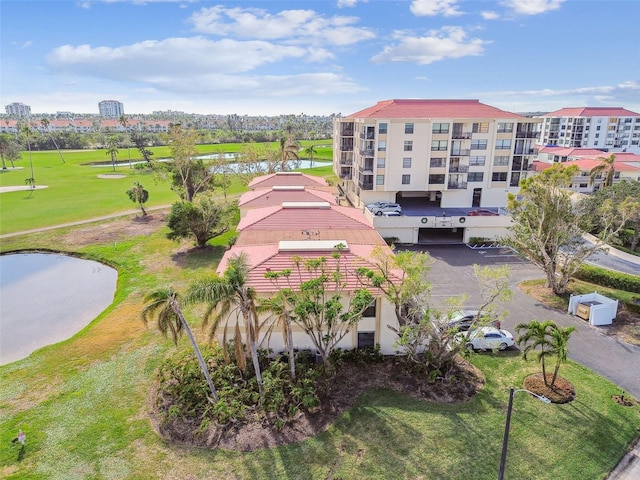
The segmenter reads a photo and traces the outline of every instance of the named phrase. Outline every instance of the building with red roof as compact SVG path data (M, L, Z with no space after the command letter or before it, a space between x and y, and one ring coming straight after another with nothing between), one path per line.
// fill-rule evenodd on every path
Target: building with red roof
M621 107L578 107L574 108L565 108L540 116L543 120L542 131L539 140L539 145L569 147L593 148L608 152L627 152L640 153L640 114Z
M240 211L242 217L247 211L251 209L282 204L282 202L327 202L333 204L337 204L336 199L334 194L325 190L320 190L309 187L285 185L286 186L274 186L270 188L265 188L253 190L245 193L240 197L238 204Z

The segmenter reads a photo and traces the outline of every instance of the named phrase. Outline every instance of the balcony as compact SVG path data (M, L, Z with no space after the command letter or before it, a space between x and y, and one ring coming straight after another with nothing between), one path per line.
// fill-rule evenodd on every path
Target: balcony
M363 190L373 190L373 181L367 181L359 180L358 182L358 186Z
M343 136L348 137L352 137L354 133L354 130L352 129L345 129L340 131L340 135Z
M371 149L360 149L359 152L361 156L368 157L373 157L375 153L375 151L372 147Z
M539 136L539 132L516 132L516 138L536 138L536 140ZM551 135L550 133L550 137L551 139Z
M343 166L352 166L353 164L353 160L351 159L343 159L341 158L339 162L340 165Z
M452 135L452 139L471 139L472 137L472 133L470 132L453 132Z
M449 181L447 185L447 189L451 190L458 189L467 189L467 182L459 182L461 181L455 182L453 182Z
M341 172L339 175L340 178L344 180L352 180L352 174L350 173L345 172Z
M361 133L360 135L360 139L367 140L374 140L375 138L375 133L373 132L368 132L365 134L366 133Z
M347 151L353 151L353 145L345 144L341 144L340 147L340 151L344 152Z
M450 155L453 156L469 156L470 154L470 150L468 149L460 149L456 150L452 150Z
M449 168L448 172L451 173L467 173L469 169L468 165L450 165Z

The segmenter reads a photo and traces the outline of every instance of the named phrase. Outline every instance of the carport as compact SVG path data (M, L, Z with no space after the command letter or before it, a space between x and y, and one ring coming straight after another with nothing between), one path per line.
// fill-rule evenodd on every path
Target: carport
M420 228L418 234L418 244L460 244L464 243L464 228Z

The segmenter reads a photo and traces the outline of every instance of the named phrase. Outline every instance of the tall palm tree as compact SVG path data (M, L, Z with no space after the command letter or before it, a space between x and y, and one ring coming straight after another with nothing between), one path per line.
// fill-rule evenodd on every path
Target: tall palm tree
M242 340L238 319L242 317L246 342L255 372L261 399L263 394L262 379L257 350L261 327L256 306L257 295L255 289L247 284L249 269L246 255L242 254L230 258L226 270L222 276L209 276L198 279L190 285L186 298L188 302L203 302L208 305L205 311L203 321L204 327L210 323L209 338L211 342L219 325L224 321L225 327L225 332L235 312L235 324L234 331L236 354L240 369L246 369L246 363L244 362L245 354L242 350ZM226 355L226 337L223 341L223 348Z
M127 117L124 114L119 117L119 122L124 129L125 129L125 133L127 133L128 121ZM130 150L131 143L130 138L127 143L128 157L129 163L129 167L132 168Z
M537 354L538 361L541 363L544 383L548 386L545 361L546 357L554 355L553 346L549 337L553 329L557 328L555 323L551 321L540 322L536 320L531 320L528 324L521 323L516 326L516 330L519 334L522 330L524 333L516 340L519 346L525 345L522 354L525 361L529 353L539 348L540 350Z
M285 348L287 349L288 359L290 370L290 375L292 379L296 379L296 373L293 340L293 333L291 316L291 312L287 304L286 298L286 294L281 290L273 296L269 298L261 300L257 308L258 313L267 312L272 314L274 319L269 328L269 332L276 327L280 327L282 331Z
M316 148L315 150L315 145L311 145L305 149L304 152L308 155L310 162L310 167L313 168L313 160L314 156L317 152Z
M49 134L53 142L55 147L59 154L63 164L66 163L53 134L49 129L50 123L49 119L45 117L44 116L41 120L41 124L43 127Z
M144 300L146 304L141 313L142 320L146 325L151 318L156 317L158 329L165 337L170 334L175 345L183 332L186 332L199 363L200 368L206 380L211 392L214 404L219 400L218 395L201 352L180 307L178 295L171 287L167 287L150 292L146 295Z
M565 362L566 362L568 350L568 341L572 332L576 330L574 326L564 327L559 327L554 324L554 327L551 331L551 350L555 357L556 362L552 379L549 386L553 387L555 383L560 365Z
M114 135L107 137L107 147L106 154L111 156L112 166L114 172L116 169L116 163L117 157L119 150L119 143L118 138Z
M133 203L138 203L141 209L143 217L147 214L143 206L143 204L149 199L149 194L147 190L136 180L132 188L126 192Z
M615 155L611 154L610 156L606 157L598 157L601 163L595 167L590 171L590 184L593 184L596 179L603 174L603 184L608 187L613 185L613 182L615 174Z
M288 170L287 165L288 161L292 159L299 160L299 153L298 155L299 148L298 144L291 135L281 137L279 141L280 143L280 163L281 161L280 170L284 171Z
M28 182L31 186L32 189L35 188L35 179L33 165L32 157L31 140L32 130L30 127L29 122L22 127L22 132L25 134L27 141L29 156L30 167L31 175Z

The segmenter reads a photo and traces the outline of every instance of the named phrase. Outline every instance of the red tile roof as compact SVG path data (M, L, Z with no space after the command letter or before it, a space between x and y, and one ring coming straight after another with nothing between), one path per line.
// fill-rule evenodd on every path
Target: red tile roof
M356 208L327 204L323 207L317 206L304 207L302 203L300 209L282 205L252 209L241 219L237 227L238 232L248 229L257 230L289 230L312 229L373 229L362 212Z
M609 155L601 150L587 148L569 147L550 146L546 146L539 148L538 153L544 153L551 154L563 157L595 156L604 156Z
M305 187L300 190L294 190L278 189L274 187L271 189L258 189L244 193L240 198L238 205L241 207L254 208L268 206L280 205L284 202L288 201L293 202L313 202L322 201L336 204L335 196L328 192Z
M633 112L621 107L575 107L571 108L565 108L542 115L544 117L592 117L596 116L609 117L627 117L640 116L640 114Z
M341 252L341 259L332 258L332 251L283 250L267 255L266 246L262 260L256 256L249 260L250 271L247 281L258 293L272 293L277 291L285 285L295 288L302 283L318 276L312 272L307 272L303 267L298 274L293 258L297 256L307 259L318 259L322 257L326 258L326 264L329 271L333 271L340 261L341 271L346 272L343 280L346 284L345 291L350 292L363 287L354 273L357 268L364 267L373 268L372 264L365 259L372 255L373 246L349 245L347 249ZM218 274L222 274L230 258L243 252L247 253L256 248L240 249L234 246L224 254L217 270ZM287 283L287 279L281 279L277 285L265 277L266 272L276 272L291 268L295 273L290 276ZM370 289L375 296L382 293ZM381 247L387 249L389 254L393 254L388 247Z
M430 118L456 118L483 119L488 118L511 119L524 119L525 117L481 103L477 100L415 99L394 99L379 102L374 106L365 109L348 116L348 118L405 118L409 119Z
M254 178L247 186L252 189L263 188L270 188L274 186L320 186L325 187L329 185L324 178L313 176L299 172L279 172L270 174Z

